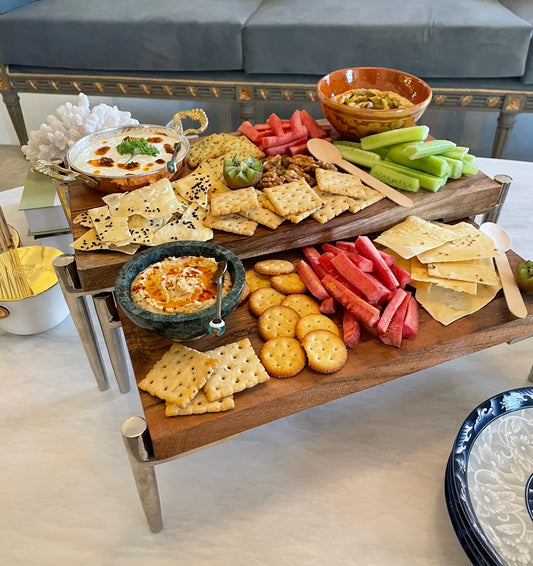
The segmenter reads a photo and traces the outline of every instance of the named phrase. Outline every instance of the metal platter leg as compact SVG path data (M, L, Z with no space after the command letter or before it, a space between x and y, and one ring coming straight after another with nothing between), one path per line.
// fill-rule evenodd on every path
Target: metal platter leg
M119 389L121 393L126 393L130 391L130 367L128 363L129 358L121 325L113 295L110 291L93 296L96 313L102 330L102 334L108 351L110 362L112 366Z
M511 344L513 344L521 341L526 339L530 339L533 338L533 334L531 334L518 338L514 339L506 343ZM533 364L529 372L528 376L528 380L529 382L533 382Z
M86 304L84 294L79 288L76 275L75 260L74 256L64 254L53 259L53 266L59 281L60 286L74 323L80 338L98 386L101 391L109 389L109 381L105 369L100 350Z
M501 212L501 210L504 204L513 179L509 176L504 174L499 174L494 177L495 181L501 185L501 190L498 198L498 202L496 206L488 212L482 215L481 222L492 222L497 223Z
M151 532L159 532L163 527L161 507L158 486L154 468L150 438L145 420L141 417L131 417L123 423L121 431L132 470L138 493Z

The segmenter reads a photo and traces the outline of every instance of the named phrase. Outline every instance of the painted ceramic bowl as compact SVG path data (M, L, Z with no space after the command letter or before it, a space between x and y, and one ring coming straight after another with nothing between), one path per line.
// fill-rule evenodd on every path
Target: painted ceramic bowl
M152 333L168 339L180 341L192 340L207 334L209 322L215 317L215 305L194 312L181 314L161 314L148 311L135 304L131 297L131 286L136 275L149 266L168 257L201 256L219 261L226 260L228 267L228 272L232 279L233 284L231 289L224 297L222 301L222 316L225 322L238 305L245 284L245 268L237 256L227 249L211 243L194 241L182 241L163 244L143 251L124 264L116 278L115 285L115 294L118 303L130 320L138 326Z
M431 88L422 80L412 75L398 70L375 67L357 67L333 71L320 79L317 84L317 95L324 116L343 138L358 141L361 137L394 129L413 126L422 115L430 103L432 96ZM336 96L353 89L373 89L396 93L411 102L412 106L394 109L380 109L352 107L332 99Z

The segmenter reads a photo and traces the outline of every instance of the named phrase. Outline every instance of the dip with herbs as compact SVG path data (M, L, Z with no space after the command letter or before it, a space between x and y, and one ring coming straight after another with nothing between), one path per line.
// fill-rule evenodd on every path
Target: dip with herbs
M202 256L182 256L180 257L170 257L149 266L140 272L134 279L131 286L131 297L134 303L145 310L160 314L181 314L194 312L208 307L214 304L216 299L217 287L213 279L218 264L214 258L206 258ZM231 276L226 272L223 285L223 297L229 292L232 286Z

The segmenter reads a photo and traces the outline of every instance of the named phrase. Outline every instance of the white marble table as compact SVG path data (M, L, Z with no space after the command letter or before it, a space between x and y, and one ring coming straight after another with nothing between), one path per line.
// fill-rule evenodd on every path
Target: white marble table
M467 566L469 562L455 536L444 504L443 483L446 461L458 429L469 412L483 400L501 391L526 385L532 358L532 339L479 352L312 409L244 433L235 440L157 467L165 526L159 534L149 533L138 499L119 429L126 418L143 413L135 389L124 395L116 387L104 392L98 390L70 317L56 328L39 335L22 337L0 332L0 371L3 387L0 397L0 435L2 443L0 530L0 563L11 566L42 565L102 565L287 566L335 564L371 566ZM533 163L478 159L481 169L491 176L504 172L515 179L499 222L511 234L514 250L524 256L533 257L533 239L527 214L531 214ZM0 204L10 197L0 192Z

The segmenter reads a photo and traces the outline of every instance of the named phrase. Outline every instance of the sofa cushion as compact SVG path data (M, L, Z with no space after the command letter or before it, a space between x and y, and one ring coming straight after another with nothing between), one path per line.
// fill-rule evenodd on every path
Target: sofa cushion
M167 0L136 2L129 0L93 0L81 3L68 0L41 0L0 16L0 58L4 63L54 68L130 71L178 71L231 70L243 68L241 33L242 26L260 3L260 0Z
M498 77L520 76L524 72L532 25L517 16L495 0L417 0L399 3L395 0L288 0L265 0L250 18L243 29L245 70L250 73L282 73L325 74L335 69L356 66L378 66L396 68L427 78Z
M533 5L531 0L501 0L501 3L511 10L520 17L531 24L533 24ZM522 81L528 85L533 84L533 45L530 44L525 73L522 77Z
M15 9L38 0L0 0L0 14L3 14L7 12Z

